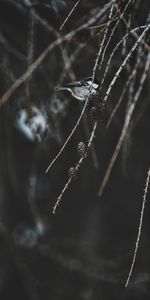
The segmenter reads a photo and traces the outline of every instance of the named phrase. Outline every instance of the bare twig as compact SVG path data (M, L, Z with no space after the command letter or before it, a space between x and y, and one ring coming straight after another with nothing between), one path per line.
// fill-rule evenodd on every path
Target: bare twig
M98 28L98 29L102 27L106 27L108 24L108 22L105 22L105 23L93 26L92 26L87 29L91 30L96 29ZM110 24L118 19L118 16L114 17L110 20Z
M137 102L139 98L143 87L144 81L145 81L149 70L150 62L150 54L149 52L147 59L146 65L141 78L139 87L128 110L120 137L117 144L111 159L105 174L102 182L99 189L98 194L99 198L101 196L105 188L110 176L112 169L117 157L123 142L127 132L132 116Z
M123 17L128 7L132 0L129 0L126 5L123 11L119 17L115 25L114 26L114 27L109 37L104 49L102 56L101 61L99 65L99 70L101 70L105 56L106 52L107 49L114 34L114 33ZM100 88L101 90L101 86L100 84Z
M48 172L53 165L59 157L67 145L74 133L78 127L82 118L88 103L88 97L87 99L82 110L80 115L75 125L70 134L64 143L62 147L58 153L49 165L48 168L47 168L45 173L49 173Z
M146 40L145 42L142 38L141 43L147 51L150 51L150 47L146 42ZM139 35L135 32L134 31L132 32L131 33L136 40L139 38ZM124 17L123 20L128 29L131 29L130 26L125 19Z
M114 117L116 114L121 104L125 94L127 90L128 86L132 79L133 75L134 72L135 74L135 69L133 69L133 71L131 75L125 85L120 97L119 98L119 99L116 104L112 111L112 112L106 125L106 128L110 128L109 127L111 123L114 118Z
M120 97L119 98L119 99L116 104L113 110L112 111L112 112L107 123L106 128L109 128L110 125L120 106L123 100L125 94L129 85L133 79L133 77L134 79L137 73L137 69L139 64L139 60L138 60L132 71L132 72L129 77L128 80L127 80L122 92Z
M29 24L28 34L27 51L27 66L29 67L33 61L34 53L34 34L35 20L30 10L29 15L29 19L30 17ZM31 78L33 77L30 77L26 82L26 94L27 100L26 98L27 107L29 115L30 115L32 110L31 105L31 92L30 94L31 88L30 90L31 84Z
M136 242L133 258L131 266L127 279L125 286L126 287L127 287L131 278L131 276L133 272L133 270L135 263L137 255L137 253L139 246L140 239L142 230L144 214L145 207L147 199L147 194L149 186L150 178L150 166L148 169L146 181L144 191L143 197L143 201L141 211L139 224L138 233L137 237Z
M99 50L97 55L95 64L93 70L93 76L91 86L93 83L94 79L98 65L99 61L103 48L106 38L110 23L114 7L115 3L113 3L110 9L110 11L108 19L107 25L104 32L103 38L99 46Z
M104 98L105 103L106 102L115 83L124 67L132 55L133 53L136 49L150 28L150 24L148 24L141 34L138 39L133 46L126 57L125 58L115 75L112 80L107 90L106 94Z
M6 91L0 99L0 106L4 104L20 86L28 79L31 75L40 65L51 51L53 50L58 46L65 41L70 41L75 35L77 33L85 29L93 24L105 14L114 1L115 0L111 0L89 20L77 28L78 29L73 30L69 33L63 37L61 37L59 38L49 45L48 46L44 51L30 66L22 76L18 78L14 84Z
M69 187L73 179L74 178L70 176L67 182L64 186L59 196L58 197L56 202L53 208L52 213L55 214L56 212L56 210L60 203L64 194ZM86 153L88 154L88 151L90 148L95 134L97 126L97 122L95 122L93 128L88 142L87 149ZM79 170L85 158L84 154L79 160L76 165L74 169L78 173Z
M48 168L47 168L45 173L49 173L48 172L53 165L59 157L67 145L77 128L78 127L83 116L89 100L89 97L87 97L87 98L84 105L80 115L75 125L70 134L64 143L62 147L58 153L49 165ZM97 56L96 59L93 69L92 80L91 87L89 91L89 96L91 91L92 85L92 84L94 81L96 70L98 64L98 60L101 52L99 51L102 51L101 45L100 44L100 48ZM110 8L111 6L116 0L114 0L112 1L111 2ZM85 25L82 26L82 27L83 28Z
M141 29L143 29L147 27L147 25L142 25L144 26L137 27L133 29L122 38L117 44L113 50L107 63L105 69L103 77L100 85L100 90L104 84L109 68L111 64L111 62L116 52L122 44L124 41L125 40L130 36L131 33L132 35L132 32L135 32Z
M73 7L64 21L60 27L60 30L62 30L62 29L72 14L76 8L80 1L81 0L78 0Z

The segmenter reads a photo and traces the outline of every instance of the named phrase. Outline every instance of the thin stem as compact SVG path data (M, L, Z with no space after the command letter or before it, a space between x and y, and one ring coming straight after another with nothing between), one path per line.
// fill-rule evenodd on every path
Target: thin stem
M117 21L110 35L106 45L103 52L101 61L99 67L99 69L100 71L104 60L106 51L114 34L115 31L123 17L125 12L126 12L127 9L132 0L129 0L126 5L123 11Z
M85 23L77 28L78 29L73 30L69 33L63 37L61 37L59 38L49 45L48 46L42 53L28 68L23 75L22 75L17 79L15 83L12 84L9 88L3 95L0 99L0 106L4 104L21 85L30 77L33 72L37 69L47 56L50 52L50 51L54 50L56 46L58 46L65 41L69 41L70 40L79 32L85 29L93 24L105 14L114 1L115 0L111 0L97 13L89 20Z
M106 94L104 98L104 102L106 102L110 94L111 90L119 76L124 67L132 55L133 53L136 49L143 38L150 28L150 24L148 24L133 46L126 57L116 73L109 86L107 90Z
M91 80L94 81L94 76L95 78L96 71L99 61L103 48L106 38L110 23L114 7L115 3L113 3L113 5L111 7L109 15L108 20L104 33L102 41L100 44L98 53L97 55L95 64L93 70L93 80ZM92 87L93 81L91 84Z
M133 29L122 38L117 44L113 50L108 61L106 65L105 71L100 85L100 91L101 89L104 84L106 76L108 72L109 68L111 64L112 59L116 52L124 41L125 40L129 37L129 35L133 33L134 32L139 31L137 30L143 29L147 27L147 25L142 26L138 27L137 27Z
M101 53L98 53L98 55L95 62L93 69L92 80L91 86L89 90L89 95L88 95L82 110L80 115L75 125L70 134L64 143L62 147L58 153L49 165L46 170L45 173L49 173L48 172L59 157L62 153L65 148L73 135L79 125L85 111L89 101L89 97L92 87L93 81L94 83L96 68L98 63L98 59L100 54ZM112 4L116 1L114 0L112 2ZM101 50L101 45L100 48L99 52L100 52L102 49Z
M88 96L87 99L82 110L80 115L74 127L68 137L64 143L62 147L58 153L49 165L46 170L45 173L49 173L48 172L55 162L59 157L67 145L74 133L79 125L84 113L88 103Z
M55 214L56 212L56 210L60 203L64 194L69 187L73 179L74 178L70 176L67 182L64 186L59 196L58 197L56 202L53 208L52 213ZM94 138L97 127L97 122L95 122L93 126L93 128L88 142L87 149L86 153L88 154L88 150L90 149L92 142ZM75 167L75 170L78 172L82 164L86 157L84 154L78 161Z
M99 198L101 196L105 188L108 181L113 167L117 157L120 150L125 137L127 133L130 122L135 108L137 102L139 98L145 81L148 74L149 69L150 65L150 52L147 57L147 61L140 81L139 87L127 112L125 120L120 137L117 144L111 159L105 174L102 182L99 189L98 194Z
M140 239L142 230L143 222L145 207L147 199L147 194L149 186L150 180L150 166L148 169L146 181L144 191L143 197L143 201L141 211L139 225L137 238L135 248L132 262L131 266L127 279L125 286L126 287L127 287L131 278L131 276L133 272L133 270L135 263L137 255L137 253L139 246Z
M73 7L64 21L60 27L59 31L60 30L61 31L64 26L72 14L76 8L80 1L81 0L78 0Z
M109 127L117 112L121 104L125 94L129 85L131 81L135 75L136 71L136 69L134 68L127 81L122 92L120 97L119 98L119 99L116 104L113 110L112 111L112 112L107 123L106 128L110 128Z

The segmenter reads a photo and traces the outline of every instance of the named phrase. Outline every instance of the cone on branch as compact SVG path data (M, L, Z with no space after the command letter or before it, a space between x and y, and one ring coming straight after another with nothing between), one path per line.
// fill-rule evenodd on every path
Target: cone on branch
M77 146L77 150L80 157L85 156L86 156L86 152L87 148L84 142L79 142Z

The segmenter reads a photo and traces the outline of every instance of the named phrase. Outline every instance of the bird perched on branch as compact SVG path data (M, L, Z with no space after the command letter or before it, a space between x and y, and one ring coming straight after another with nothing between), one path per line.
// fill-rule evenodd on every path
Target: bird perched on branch
M92 77L88 77L88 78L78 81L72 82L56 88L57 90L62 91L69 91L72 95L75 98L81 101L85 101L87 97L87 96L96 94L100 85L98 80L96 79L92 80Z

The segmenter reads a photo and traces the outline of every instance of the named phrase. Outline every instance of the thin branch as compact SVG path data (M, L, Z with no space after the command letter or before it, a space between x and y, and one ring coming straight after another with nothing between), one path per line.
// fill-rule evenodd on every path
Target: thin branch
M14 56L19 60L24 63L26 63L26 57L21 53L19 52L21 51L17 51L19 50L13 47L12 46L6 38L7 37L4 37L2 32L0 30L0 44L2 44L4 48L5 50L6 48L6 51Z
M105 23L93 26L92 26L87 29L91 30L103 27L106 27L108 23L109 22L105 22ZM111 23L115 21L118 19L118 16L114 17L110 20L110 24Z
M89 97L92 87L92 83L94 82L96 70L98 63L98 59L101 52L100 52L102 49L100 44L100 48L97 56L96 59L93 69L92 80L91 86L89 90L89 94L86 100L80 115L75 125L70 134L64 143L62 147L58 153L49 165L46 170L45 173L49 173L48 172L59 157L62 153L65 148L73 135L79 125L85 111L89 101ZM117 0L113 0L112 2L111 0L113 6L113 3ZM83 29L83 26L82 27Z
M133 29L122 38L117 44L113 50L108 61L106 65L104 74L100 85L100 90L104 84L109 68L111 64L112 59L116 52L122 44L130 35L131 34L134 32L139 31L137 30L143 29L147 27L147 25L142 25L144 26L137 27Z
M100 59L103 48L106 38L110 23L114 7L115 3L114 2L112 6L111 6L109 15L108 20L104 33L103 38L99 46L99 50L97 55L95 64L93 70L93 74L91 86L93 85L93 83L96 72L98 66L99 60Z
M33 61L34 53L34 36L35 20L32 14L31 13L31 9L29 12L29 26L28 33L27 50L27 66L29 67ZM31 100L31 81L32 77L30 77L26 82L26 98L27 107L29 115L31 114L32 116L32 110L31 105L32 107Z
M101 197L108 181L113 167L119 152L123 142L128 129L131 117L133 113L134 108L134 104L132 102L132 105L131 105L125 120L125 122L122 130L121 135L118 142L111 159L105 174L104 177L104 178L101 184L98 192L98 196Z
M124 60L116 73L111 82L107 90L106 94L104 98L104 102L106 102L115 83L124 67L138 46L143 38L146 34L150 28L150 22L143 31L141 35L140 35L138 39L133 46Z
M64 26L72 14L76 8L80 1L81 0L78 0L73 7L64 21L60 27L59 31L60 30L61 31Z
M42 53L30 66L25 72L25 73L18 78L15 83L10 86L10 87L3 95L0 99L0 106L4 104L21 85L30 77L33 72L37 69L47 56L50 52L50 51L54 50L56 46L58 46L65 41L70 41L75 35L77 33L85 29L93 24L104 15L115 0L111 0L89 20L85 23L78 27L77 29L73 30L69 33L63 37L61 37L59 38L49 45L48 46Z
M142 38L141 43L147 51L150 51L150 47ZM139 38L139 35L135 32L131 32L134 38L137 39ZM125 19L123 17L123 20L125 24L127 27L127 29L131 29L130 25L129 25Z
M60 203L64 194L69 187L73 179L73 176L70 176L67 182L64 186L59 196L58 197L56 202L53 208L52 213L55 214L56 212L56 210ZM86 154L88 154L88 150L90 149L92 142L94 138L97 127L98 122L95 122L93 126L93 127L88 143L87 147ZM78 173L79 170L82 164L86 157L84 154L79 160L76 165L74 169Z
M108 181L113 167L117 157L120 150L125 137L127 133L130 122L135 108L137 102L139 98L145 81L149 70L150 64L150 54L149 52L147 59L146 65L141 78L139 87L135 95L127 113L126 116L122 131L119 139L109 164L105 174L104 177L104 178L101 184L98 192L98 196L101 197Z
M105 57L106 51L111 41L115 31L117 28L125 13L128 7L132 0L129 0L126 5L123 11L119 17L115 25L114 26L114 27L110 35L106 44L103 52L101 61L99 66L99 70L101 70L103 63ZM101 90L101 85L100 88Z
M74 133L79 125L84 113L88 103L88 96L87 99L85 103L84 104L83 108L79 117L74 127L68 137L64 143L62 147L58 153L49 165L46 170L45 173L49 173L48 172L53 165L59 157L67 145Z
M131 278L131 276L133 272L133 270L135 263L137 255L137 253L139 246L140 239L142 230L143 222L145 207L147 199L147 194L149 186L150 180L150 166L148 169L146 181L144 190L143 199L142 207L140 217L138 232L135 248L132 262L131 266L127 279L125 286L126 287L127 287Z
M124 96L131 81L135 75L136 71L136 69L134 68L127 81L124 87L120 97L119 98L119 99L116 104L113 110L112 111L112 112L106 125L106 128L110 128L109 127L117 112L123 100Z
M139 46L138 57L136 64L135 64L133 69L125 84L124 88L119 99L116 104L111 114L107 123L106 127L107 129L110 125L121 104L128 87L132 81L136 81L135 80L137 73L139 65L141 61L142 56L141 58L143 52L142 52L140 47ZM130 105L132 101L131 100L133 97L132 98L133 93L132 92L132 96L130 92L130 100L128 104L127 106L127 110Z

